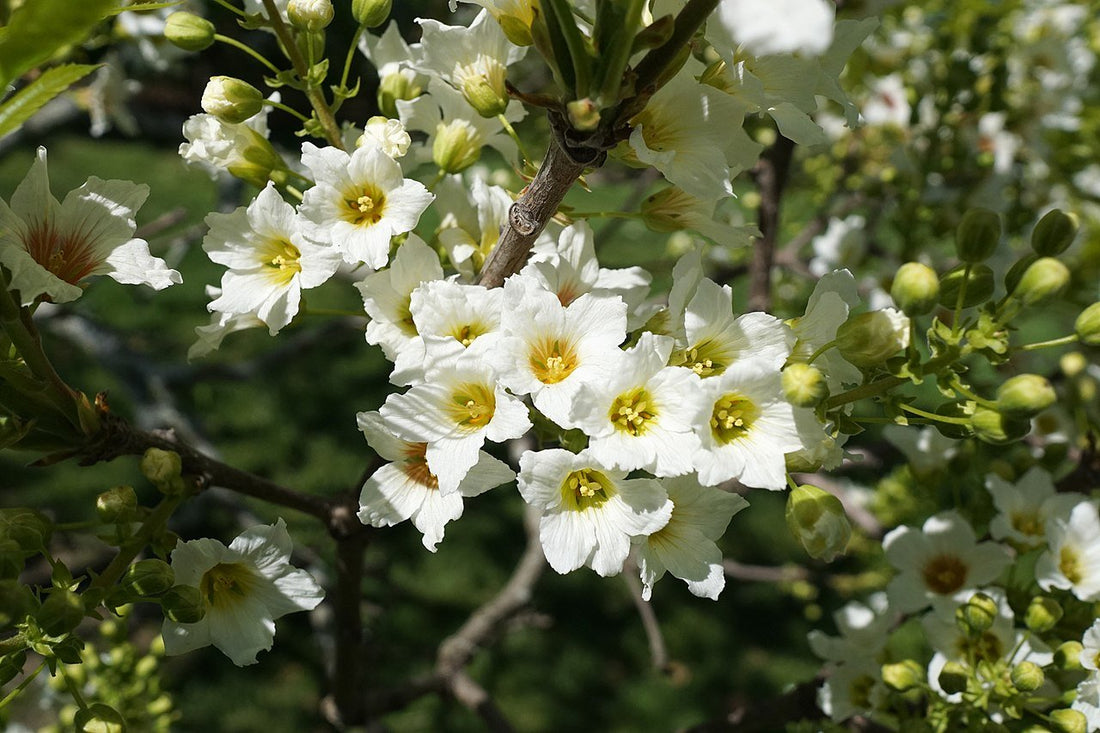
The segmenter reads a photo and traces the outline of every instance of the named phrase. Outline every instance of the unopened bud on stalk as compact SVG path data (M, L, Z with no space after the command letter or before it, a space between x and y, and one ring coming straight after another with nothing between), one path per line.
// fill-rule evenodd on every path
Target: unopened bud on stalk
M154 558L150 558L136 562L128 568L122 580L121 584L124 589L143 597L159 595L172 587L175 581L173 569L164 561Z
M840 501L836 496L813 485L801 485L792 490L788 499L785 515L787 524L791 532L800 542L811 557L830 562L844 552L851 537L851 525Z
M171 43L177 47L190 52L196 52L204 50L214 43L216 32L213 23L197 15L186 12L174 12L166 19L164 29L164 37Z
M205 605L201 593L198 588L188 585L176 585L165 591L159 600L166 617L170 620L179 623L195 623L201 620L205 614Z
M389 17L392 7L392 0L352 0L352 16L360 26L367 28L374 28L379 26Z
M899 351L908 347L910 331L908 318L897 309L888 308L882 310L867 312L851 317L837 329L836 346L844 358L857 367L869 367L879 365Z
M183 489L181 476L182 465L181 459L178 453L155 448L148 448L143 456L140 466L142 474L161 491L168 494L175 493Z
M1080 342L1086 345L1095 346L1100 345L1100 302L1096 302L1086 308L1080 313L1075 322L1074 327L1075 332Z
M570 101L566 106L571 126L575 129L581 131L592 131L598 127L601 119L600 110L592 100L587 98Z
M331 0L290 0L287 7L287 17L296 28L311 32L322 30L330 24L334 15L334 11Z
M83 599L77 593L63 588L54 588L44 602L36 615L36 619L41 629L50 636L60 636L73 630L85 616Z
M1039 688L1043 683L1045 679L1044 673L1041 667L1034 662L1028 661L1023 661L1013 667L1010 673L1010 678L1014 686L1019 690L1023 692L1030 692Z
M1061 669L1069 671L1082 669L1080 657L1083 650L1083 646L1079 641L1072 640L1064 642L1055 651L1053 659L1054 664Z
M1053 299L1059 296L1069 284L1071 277L1071 273L1063 263L1051 257L1042 257L1031 264L1025 271L1016 286L1011 293L1011 297L1020 301L1026 305L1033 306Z
M904 313L910 316L924 315L934 308L938 300L940 288L939 278L933 269L921 263L910 262L902 265L896 273L890 293L894 301Z
M265 137L250 127L242 126L239 130L248 137L248 142L240 152L240 159L227 166L227 170L235 177L261 188L265 187L270 179L280 185L285 183L288 170L285 162Z
M433 160L442 171L448 174L461 172L478 160L483 144L482 136L467 120L456 119L446 124L440 122L437 126L432 151Z
M960 261L971 263L979 263L989 258L997 247L1001 234L1001 223L998 214L987 209L978 208L969 210L965 213L956 231L956 250Z
M415 72L408 70L401 70L386 74L380 78L377 96L379 109L384 115L390 118L396 118L400 115L396 105L397 100L409 101L417 98L423 94L423 89L416 82Z
M239 79L226 76L215 76L208 81L200 102L204 111L217 117L226 123L239 124L257 114L262 109L264 100L262 93L250 84Z
M829 395L829 390L823 372L813 365L795 362L787 365L782 372L782 386L785 398L792 404L798 407L811 408L816 406L825 400Z
M1051 630L1063 616L1063 609L1054 599L1043 596L1037 596L1032 599L1025 613L1025 624L1030 631L1040 634Z
M370 118L365 125L364 132L356 141L356 147L361 147L365 145L374 145L378 147L388 156L395 159L402 157L407 153L411 142L411 138L404 126L399 120L387 118L379 114Z
M130 521L136 512L138 504L134 489L128 486L117 486L99 494L96 500L96 513L102 521L108 523L118 523Z
M995 410L979 406L975 410L970 419L971 425L975 436L984 442L996 445L1001 445L1017 441L1027 435L1031 428L1029 419L1015 417L1003 414Z
M1031 238L1031 246L1034 251L1041 256L1054 257L1065 251L1072 243L1076 236L1078 229L1078 218L1073 214L1067 214L1055 208L1042 217L1033 230Z
M987 594L979 592L974 594L963 604L956 609L956 624L963 631L974 636L979 635L991 628L998 615L998 609L996 601Z
M496 86L486 76L478 74L466 77L463 81L461 90L468 103L484 118L493 118L505 112L508 102L507 94L503 84Z
M923 683L925 678L924 667L911 659L906 659L900 662L882 665L882 679L889 688L899 692L905 692Z
M953 694L962 692L966 690L969 676L966 668L961 663L954 661L948 661L944 666L938 678L941 689L948 694Z
M998 388L996 398L997 410L1006 415L1018 418L1030 418L1054 404L1057 398L1054 388L1046 378L1033 374L1021 374L1008 379Z
M1086 717L1082 712L1072 709L1060 709L1049 712L1048 716L1053 728L1056 733L1088 733L1088 722Z

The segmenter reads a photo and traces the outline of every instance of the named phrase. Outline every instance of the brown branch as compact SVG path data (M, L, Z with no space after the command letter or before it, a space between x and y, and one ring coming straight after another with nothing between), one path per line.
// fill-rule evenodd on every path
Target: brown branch
M340 526L342 534L336 537L336 579L332 596L334 637L335 644L331 686L333 702L339 721L344 726L361 724L365 721L364 674L366 659L361 608L364 556L368 540L366 529L359 521L355 513L359 503L352 498L353 503L343 506L335 505L329 521L330 533Z
M747 581L776 583L783 582L804 581L811 579L811 573L805 568L792 564L777 566L767 566L744 564L731 559L723 559L723 568L727 577Z
M771 303L771 275L778 236L782 195L787 182L793 155L794 142L778 133L776 141L761 157L754 170L754 176L761 198L758 219L758 225L762 235L755 243L750 270L750 281L747 311L767 311Z
M454 698L466 707L479 715L485 723L488 730L494 733L511 733L514 728L485 690L463 670L458 670L451 677L449 689Z
M639 569L633 560L628 560L623 569L622 576L631 593L631 598L639 614L648 641L653 668L662 673L670 671L670 663L662 632L652 606L642 598L642 585L637 574Z

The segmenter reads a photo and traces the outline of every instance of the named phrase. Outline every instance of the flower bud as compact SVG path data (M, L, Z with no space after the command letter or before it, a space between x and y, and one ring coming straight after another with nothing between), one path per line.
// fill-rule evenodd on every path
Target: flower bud
M416 83L416 73L408 70L400 70L381 76L377 93L377 100L380 111L389 118L396 118L400 115L396 105L397 100L414 100L423 94L423 88Z
M1017 441L1027 435L1030 431L1031 425L1028 419L1005 415L995 410L979 406L975 410L970 419L970 423L976 437L984 442L996 445L1002 445Z
M1054 208L1040 219L1033 230L1031 238L1031 247L1039 256L1053 257L1062 253L1071 245L1076 236L1078 229L1078 220L1076 215L1066 213Z
M143 475L161 491L167 493L174 493L178 488L182 488L182 463L179 454L173 451L166 451L155 447L147 449L141 461L140 467Z
M1080 313L1075 322L1074 329L1081 343L1091 346L1095 346L1100 345L1100 302L1096 302L1087 307Z
M925 315L935 307L939 296L940 286L939 278L933 269L923 264L915 262L909 262L902 265L896 273L890 292L892 298L902 311L909 316Z
M399 120L387 118L379 114L370 118L365 125L364 133L357 139L356 146L373 145L379 148L388 156L394 159L402 157L406 154L411 143L411 138L404 126Z
M1028 629L1034 633L1041 634L1051 630L1063 616L1063 609L1054 599L1043 596L1036 596L1031 601L1025 613L1025 623Z
M74 718L74 729L80 733L125 733L126 729L125 720L117 710L103 703L93 703L77 711Z
M996 601L987 594L979 592L974 594L963 604L956 609L956 624L963 631L973 636L978 636L992 627L998 615L998 607Z
M207 83L200 102L203 110L227 123L239 124L259 113L263 106L264 99L262 93L250 84L234 77L222 76L214 76Z
M278 183L285 180L286 164L267 139L255 130L243 124L238 130L249 140L239 152L240 158L226 167L228 172L237 178L261 188L265 187L270 179Z
M791 532L800 542L811 557L830 562L838 555L843 553L851 537L851 525L840 501L836 496L812 485L801 485L792 490L789 496L785 514L787 525Z
M1078 351L1074 351L1065 353L1059 360L1059 367L1063 374L1071 379L1079 376L1088 366L1088 361L1084 355Z
M159 595L171 587L175 583L173 570L166 562L153 558L138 561L128 568L121 582L122 588L143 597Z
M496 86L484 75L477 74L466 77L463 81L461 90L466 101L484 118L494 118L505 112L508 102L506 90L502 85Z
M901 662L882 665L882 678L887 687L899 692L904 692L923 683L925 678L924 668L913 659L906 659Z
M527 19L520 15L506 14L501 13L496 18L508 40L515 45L522 47L533 45L533 38L531 30L532 15Z
M159 599L164 613L168 619L177 623L195 623L201 620L205 614L205 605L201 593L197 587L186 585L175 585L164 592Z
M977 208L968 210L964 215L956 231L956 250L960 261L971 263L979 263L989 258L997 247L1001 234L1001 222L998 214L987 209Z
M1024 255L1012 265L1004 277L1005 288L1007 292L1012 292L1017 286L1024 273L1033 263L1039 259L1038 255L1030 251Z
M467 120L456 119L446 124L440 122L437 126L432 148L433 160L442 171L449 174L461 172L478 160L483 144L482 136Z
M138 504L136 495L133 488L119 485L99 494L96 500L96 511L100 519L106 523L120 523L130 521L136 512Z
M585 98L566 103L570 124L573 129L586 132L594 130L598 127L601 117L599 109L591 99Z
M36 510L24 507L0 509L0 539L5 539L14 542L20 550L26 553L34 553L45 549L52 534L53 524L46 515Z
M367 28L374 28L379 26L389 17L392 7L392 0L352 0L352 16L360 26Z
M1058 668L1069 671L1082 669L1080 658L1084 646L1078 641L1074 640L1063 642L1055 651L1053 661Z
M334 15L334 11L331 0L290 0L287 7L287 15L292 25L299 29L311 32L320 31L330 24Z
M910 331L908 318L896 309L889 308L881 310L868 312L851 317L837 329L836 345L842 356L852 364L858 367L869 367L879 365L899 351L908 347Z
M1051 383L1044 377L1033 374L1023 374L1009 378L998 388L996 398L997 410L1006 415L1019 418L1029 418L1048 408L1056 402L1057 396Z
M966 290L962 304L964 308L974 307L986 301L994 294L994 276L992 270L984 264L971 265L969 278L965 278ZM948 308L955 308L958 302L959 291L966 275L966 268L964 264L945 273L940 283L940 289L939 300L940 304Z
M1045 677L1043 670L1038 664L1030 661L1023 661L1013 667L1010 673L1010 678L1014 686L1019 690L1023 692L1031 692L1037 689L1043 684Z
M165 21L164 36L171 43L177 47L190 52L196 52L204 50L214 43L216 33L214 24L206 19L191 13L181 11L172 13Z
M947 661L940 673L938 680L940 686L943 691L948 694L952 694L966 691L969 675L965 666L958 662L954 661Z
M1088 722L1086 717L1082 712L1072 709L1059 709L1048 712L1048 717L1056 733L1088 733Z
M1067 267L1056 259L1049 257L1042 257L1037 260L1026 269L1016 286L1011 292L1011 297L1029 306L1040 304L1058 297L1070 283L1071 275Z
M820 369L809 364L796 362L787 365L782 372L782 387L786 400L797 407L811 408L816 406L825 400L829 395L829 390L824 375Z
M35 615L40 628L47 634L51 636L61 636L73 630L80 622L84 618L85 612L83 600L77 593L63 588L54 588Z

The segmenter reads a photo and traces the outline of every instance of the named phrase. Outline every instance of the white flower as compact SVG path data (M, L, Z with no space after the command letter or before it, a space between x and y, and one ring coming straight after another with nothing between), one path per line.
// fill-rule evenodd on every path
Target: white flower
M501 343L500 380L516 394L531 394L536 408L560 426L569 427L573 399L583 383L598 383L608 379L617 367L620 355L618 345L625 339L626 307L621 299L583 295L564 308L557 297L532 278L517 274L505 281L502 327L506 334Z
M653 586L667 572L684 581L694 595L716 600L724 588L725 578L721 552L715 543L724 533L733 515L747 507L749 503L739 495L716 488L702 487L694 476L684 476L663 482L673 505L671 517L664 527L653 533L638 539L638 563L643 584L643 600L650 600Z
M997 540L1007 540L1020 547L1030 549L1045 544L1048 524L1053 519L1066 519L1077 504L1085 499L1082 495L1074 493L1056 493L1050 474L1036 465L1024 475L1013 485L993 473L986 478L986 486L998 511L990 525L991 536Z
M838 270L825 275L818 281L808 301L805 315L787 322L796 338L789 361L806 363L818 350L834 341L839 327L848 319L850 308L859 303L854 277L846 270ZM845 384L860 384L863 379L861 371L845 360L836 349L827 349L815 358L814 363L826 376L826 380L831 392L839 392Z
M914 475L919 478L924 478L945 468L950 460L956 455L958 448L958 441L944 436L936 429L929 426L916 431L915 426L887 425L883 430L883 436L904 455ZM1004 539L994 533L994 539Z
M440 491L445 494L457 491L462 480L478 461L479 450L486 440L501 442L521 436L531 427L527 407L499 384L491 366L483 362L478 354L464 353L439 362L426 372L426 382L414 386L404 394L390 394L380 411L387 429L404 441L428 443L425 455L428 467L437 478Z
M1046 533L1048 550L1039 557L1035 570L1037 583L1045 590L1053 588L1069 589L1077 598L1086 601L1100 600L1100 518L1096 504L1090 501L1084 501L1075 506L1067 519L1052 518L1046 522Z
M228 334L242 330L265 327L264 323L252 313L242 314L234 314L219 312L214 312L210 321L207 325L199 326L194 329L198 339L188 350L187 357L189 361L206 356L219 348L221 343ZM208 285L205 290L208 297L215 300L221 293L221 289L215 286Z
M403 178L400 166L380 149L372 146L359 147L350 154L333 147L319 148L307 141L303 146L302 163L312 171L315 185L305 192L300 209L300 214L314 225L309 231L310 238L339 248L348 264L363 262L375 269L385 266L389 258L390 241L393 236L411 231L434 197L421 183Z
M928 519L920 530L905 526L895 528L884 537L883 545L887 560L900 572L889 583L887 590L891 606L902 612L918 611L931 603L943 600L957 600L964 593L992 582L1011 561L1011 555L1006 547L993 542L978 542L973 529L963 517L953 510L940 513Z
M675 186L669 186L648 197L641 205L643 220L650 229L659 232L668 232L684 230L692 230L718 244L731 249L750 245L754 236L759 236L759 230L754 226L732 226L726 217L716 218L715 213L717 202L727 197L714 195L704 198L692 195Z
M801 52L811 55L819 55L828 48L833 38L834 6L825 0L722 0L708 24L707 33L709 39L721 50L729 51L743 45L753 54L759 56L774 54Z
M186 624L166 620L162 631L166 654L180 654L212 644L239 666L255 663L257 653L272 648L276 619L291 612L313 609L322 601L323 591L309 573L290 565L292 542L281 518L275 525L253 527L240 534L228 547L213 539L200 539L179 543L170 556L176 583L199 588L205 608L205 616L199 622Z
M785 453L802 448L792 406L784 400L779 370L766 361L747 359L735 362L720 375L703 381L706 399L695 421L702 444L693 459L703 485L713 485L735 478L747 486L781 491L786 485Z
M424 283L411 294L410 312L424 346L421 369L429 369L434 363L467 351L478 354L492 362L496 356L488 353L502 336L500 325L503 291L499 289L487 289L479 285L464 284L453 281L439 280Z
M525 500L543 512L540 522L540 540L547 560L553 569L563 574L587 565L604 577L619 573L630 551L631 538L651 534L666 525L672 513L672 503L659 482L652 479L625 479L625 473L613 471L594 459L586 450L576 454L558 448L536 452L528 451L520 458L519 491Z
M385 429L378 412L362 412L357 415L358 424L372 449L382 458L390 462L378 469L367 479L362 488L358 516L363 523L378 527L387 527L409 519L423 536L423 545L434 553L437 545L443 538L445 524L462 516L464 498L473 497L515 478L515 473L505 464L480 450L475 464L460 482L456 491L446 494L440 491L437 477L429 469L426 459L427 444L404 441L393 436Z
M18 290L22 305L29 305L42 295L57 303L73 301L84 293L81 285L88 277L106 275L123 284L144 284L159 290L182 281L181 274L167 267L164 260L151 256L146 240L133 238L136 213L148 195L148 186L121 180L107 180L91 177L80 187L68 193L63 202L58 202L50 192L45 148L40 147L30 170L13 194L9 204L0 201L0 263L10 271L10 288Z
M368 120L363 133L356 139L356 147L362 147L366 145L372 145L379 148L388 156L394 159L405 156L411 144L411 139L403 124L399 120L389 119L383 116L378 115L372 117Z
M875 80L871 89L871 95L862 106L861 115L866 125L881 126L891 126L902 129L908 128L911 115L911 107L907 98L907 91L901 76L896 73Z
M270 151L270 144L267 139L269 132L266 120L272 107L266 104L256 115L239 124L231 124L209 114L192 115L184 123L183 134L187 141L179 146L178 153L188 165L197 165L206 171L211 178L216 178L229 170L253 165L245 158L245 151L252 149ZM277 92L269 96L270 101L279 101L280 97Z
M1081 641L1083 647L1079 657L1080 664L1089 672L1087 678L1080 682L1076 689L1076 697L1070 708L1080 712L1086 716L1088 723L1088 731L1100 730L1100 620L1096 620L1090 628L1086 630Z
M833 721L842 722L858 714L866 714L879 708L885 700L888 692L881 678L881 665L866 658L836 665L826 665L827 676L818 692L817 702L822 711Z
M672 339L644 332L635 346L622 354L619 367L605 381L585 383L575 400L571 421L590 437L589 450L594 458L613 468L624 470L642 469L659 476L679 476L692 471L691 457L699 446L694 423L704 398L700 379L689 370L666 366L672 347Z
M437 194L434 209L442 214L437 236L451 263L463 278L472 280L496 244L513 201L508 192L499 186L489 185L478 175L468 182L460 175L449 175L444 177L434 189Z
M202 245L212 261L230 268L222 277L220 297L208 305L210 310L239 315L253 313L266 324L272 336L290 322L298 311L302 290L319 286L333 275L341 263L340 253L333 248L314 244L305 239L300 232L301 223L293 207L282 199L271 183L246 207L241 207L229 214L211 213L205 220L210 229Z
M878 656L885 647L890 630L895 621L894 615L889 613L886 593L879 592L871 595L865 603L853 601L840 608L833 616L839 635L830 636L816 629L809 632L808 639L812 651L823 660L838 663L851 663L863 661L878 661Z

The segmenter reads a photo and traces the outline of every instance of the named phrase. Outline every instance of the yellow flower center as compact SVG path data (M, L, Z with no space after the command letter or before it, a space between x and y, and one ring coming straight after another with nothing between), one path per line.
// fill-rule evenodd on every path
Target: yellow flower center
M451 328L450 335L461 343L464 347L468 347L475 339L487 331L482 324L472 323Z
M267 273L272 280L281 285L289 283L293 276L301 271L300 252L293 244L285 240L274 240L267 243L261 254L262 260Z
M369 226L377 223L383 216L386 200L385 194L374 186L368 185L360 191L347 198L345 202L347 209L347 220L358 226Z
M1035 512L1016 512L1011 515L1011 523L1014 529L1025 535L1032 537L1042 536L1044 532L1043 524Z
M199 582L199 589L206 608L224 609L240 602L251 592L258 580L256 572L244 563L219 563L205 572Z
M670 359L670 364L674 366L684 366L691 369L698 375L703 378L721 374L734 360L734 354L728 349L723 348L715 342L709 339L703 341L688 349L679 350L673 353Z
M471 383L458 386L452 393L451 403L447 406L450 418L459 427L472 431L480 429L489 423L493 417L495 410L495 396L492 390L484 385Z
M598 471L586 468L570 472L563 482L560 488L563 506L570 511L583 511L589 508L599 507L615 495L614 485L605 475Z
M966 636L959 637L956 641L955 647L960 658L967 658L972 656L988 662L994 662L1001 659L1005 651L1001 640L994 634L988 630L973 638Z
M656 415L652 399L649 393L643 388L639 387L629 392L619 395L613 403L609 415L610 419L617 430L627 433L632 436L638 436L647 431Z
M405 456L402 460L401 469L409 479L432 490L438 490L438 480L428 467L426 460L426 443L409 443L404 451Z
M941 554L933 557L926 563L922 571L924 585L937 594L946 595L958 590L964 585L968 574L968 567L961 559L954 555L948 554Z
M759 415L759 410L751 400L738 393L728 393L715 402L710 423L713 437L718 443L727 444L748 434L754 422Z
M1061 548L1059 555L1059 568L1061 572L1071 583L1076 585L1082 580L1084 576L1079 555L1075 549L1071 547L1066 546Z
M577 355L572 344L556 339L545 339L532 347L529 353L529 365L536 379L545 384L553 384L563 381L575 370L579 363Z

